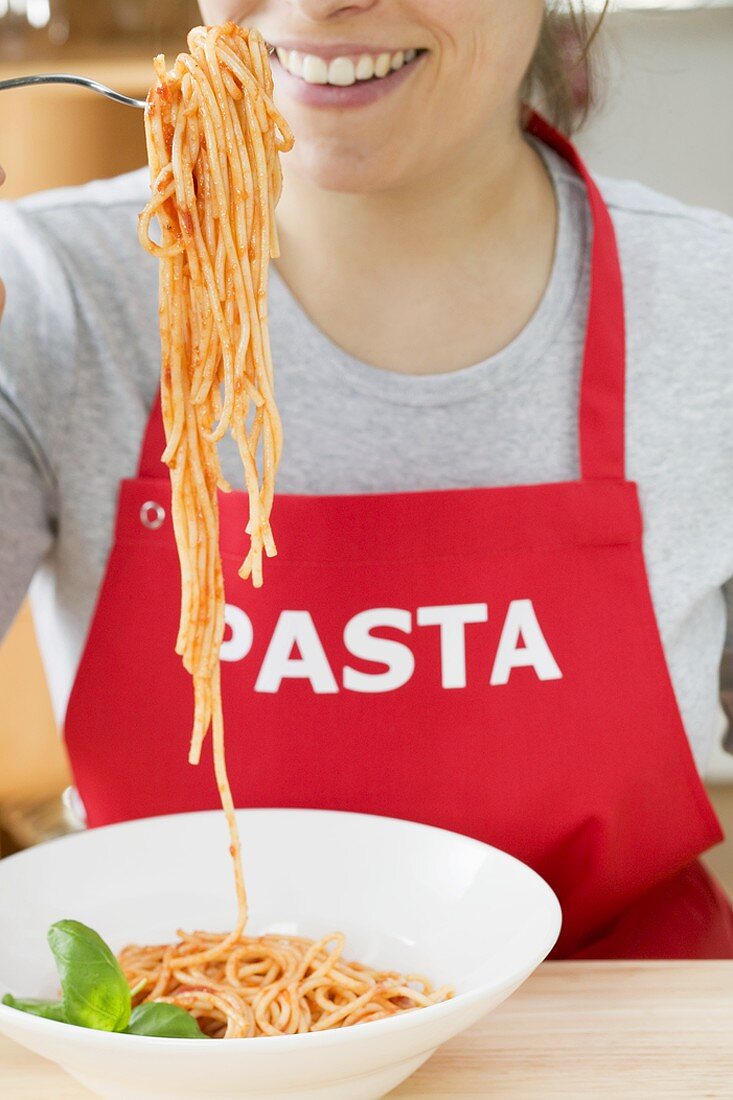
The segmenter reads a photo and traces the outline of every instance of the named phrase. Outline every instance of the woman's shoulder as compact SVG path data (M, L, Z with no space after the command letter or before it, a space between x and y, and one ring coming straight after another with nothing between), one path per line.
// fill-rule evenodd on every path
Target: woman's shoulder
M0 202L0 275L7 287L7 303L0 327L0 399L11 404L47 443L50 439L52 453L63 451L63 434L74 404L100 388L84 384L106 373L108 384L125 370L141 372L139 346L134 356L128 346L141 324L154 333L156 265L139 246L135 222L147 194L146 172L138 172L108 180L43 192L18 200Z
M76 277L96 261L109 259L111 254L132 252L137 246L135 223L137 214L147 200L146 172L138 171L110 179L91 182L83 185L42 191L14 201L0 202L0 262L3 266L3 278L9 274L7 267L9 256L17 262L12 264L32 277L35 269L28 261L29 256L37 267L42 254L49 263L57 262L74 271Z
M59 187L35 192L22 198L2 204L38 220L54 216L63 218L84 217L94 209L101 208L108 210L130 206L140 209L145 202L148 192L148 175L146 169L139 169L115 177L90 181L79 185Z
M678 448L679 439L696 437L695 445L689 444L687 454L700 453L709 446L717 455L726 454L726 478L733 460L733 435L729 429L733 412L733 387L730 383L733 355L733 218L719 211L686 203L636 181L593 175L609 210L619 246L626 315L628 397L632 423L639 437L648 440L661 431L667 448ZM568 218L590 232L587 196L583 181L569 166L555 158L550 167Z
M617 229L622 247L648 250L651 246L650 261L661 258L668 262L678 256L671 266L675 268L692 257L706 265L719 262L730 264L733 260L733 217L717 210L684 202L672 196L658 191L637 181L600 177L598 182Z
M613 178L591 172L609 209L616 233L627 295L627 305L633 313L635 302L661 310L669 307L678 314L680 302L686 303L688 311L701 310L704 315L712 305L724 308L733 328L733 311L729 308L733 289L733 217L718 210L688 203L632 179ZM562 202L571 219L578 224L586 224L588 215L586 187L579 175L554 153L545 154Z
M634 181L602 178L598 181L616 229L623 277L626 308L629 388L631 420L649 448L656 437L661 441L667 466L672 450L708 484L698 486L700 492L728 493L733 447L730 425L733 414L733 388L730 383L733 354L733 218L717 210L689 204ZM694 481L690 468L685 476Z
M686 203L635 181L602 178L598 181L615 226L624 281L628 320L632 331L636 328L642 338L651 331L655 331L659 348L677 362L685 351L690 364L705 364L706 371L730 371L733 351L733 218L717 210Z
M681 262L691 253L700 256L704 250L713 250L710 259L730 262L733 257L733 217L718 210L686 202L633 179L612 177L591 172L611 213L622 250L631 255L636 252L647 257L650 262L663 259L669 262L670 256L682 248ZM547 158L556 186L565 188L571 203L586 203L585 186L578 174L556 155L550 153Z
M146 188L145 173L141 171L74 187L66 187L36 193L17 200L0 202L0 272L14 298L14 309L26 314L46 310L52 314L64 306L62 286L91 295L104 293L112 278L119 277L119 266L143 255L137 241L136 218L145 201Z

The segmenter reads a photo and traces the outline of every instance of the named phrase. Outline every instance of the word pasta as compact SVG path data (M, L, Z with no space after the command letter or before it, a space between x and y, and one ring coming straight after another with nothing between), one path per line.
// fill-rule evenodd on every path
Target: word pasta
M415 616L407 609L386 607L367 609L351 617L344 627L341 641L348 656L383 667L380 671L364 671L344 663L340 671L343 690L364 693L390 692L403 687L413 676L416 665L415 650L403 641L373 633L381 629L411 636L416 629L437 631L441 686L447 690L467 687L466 635L468 626L489 623L489 607L485 602L418 607ZM253 690L262 693L277 693L285 680L308 680L315 694L333 694L340 690L335 673L336 661L329 656L312 614L306 610L281 610L263 656ZM561 671L542 630L532 601L528 599L511 600L504 618L488 679L491 685L507 685L514 669L532 669L541 682L562 679ZM249 657L255 642L255 629L249 615L237 605L227 604L224 612L229 635L221 646L221 661L237 662Z

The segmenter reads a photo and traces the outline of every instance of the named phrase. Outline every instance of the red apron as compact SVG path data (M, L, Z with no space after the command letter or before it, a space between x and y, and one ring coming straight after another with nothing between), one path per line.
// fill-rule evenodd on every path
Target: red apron
M537 869L555 888L565 913L558 955L596 957L733 957L733 915L721 892L695 860L722 835L695 768L669 677L647 583L637 488L624 474L624 313L622 283L613 225L600 194L572 147L536 118L531 130L558 150L586 181L594 222L591 295L580 402L580 481L515 487L348 496L277 496L273 520L279 552L258 592L236 575L245 550L247 496L241 491L220 498L228 631L221 656L228 765L237 806L319 807L401 817L458 831L505 849ZM181 591L158 403L147 426L137 478L122 481L113 548L67 712L66 739L76 783L92 826L130 818L217 807L219 800L208 752L197 769L186 763L192 720L192 685L174 651Z

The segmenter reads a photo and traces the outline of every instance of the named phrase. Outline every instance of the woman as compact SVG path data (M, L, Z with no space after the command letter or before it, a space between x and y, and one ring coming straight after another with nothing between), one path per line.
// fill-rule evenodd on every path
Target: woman
M230 771L238 804L324 806L408 817L469 833L515 852L549 879L563 902L565 922L558 953L583 957L733 956L731 908L696 860L721 834L698 777L718 723L717 674L725 622L723 587L733 573L733 517L726 503L732 452L728 374L733 227L723 216L684 207L634 184L592 183L568 143L520 107L528 88L543 82L550 116L562 122L562 98L556 89L558 22L540 0L265 0L247 3L208 0L201 8L208 23L241 18L275 44L277 97L297 136L278 213L282 250L271 294L272 340L286 441L274 521L281 552L258 593L229 575L223 685ZM8 625L31 579L51 686L90 823L217 804L209 769L186 768L191 689L173 654L179 580L167 504L157 389L156 269L135 245L135 219L147 192L144 173L40 196L3 208L0 241L9 298L0 338L1 623ZM237 480L236 460L225 454L224 473ZM243 497L223 503L241 521Z

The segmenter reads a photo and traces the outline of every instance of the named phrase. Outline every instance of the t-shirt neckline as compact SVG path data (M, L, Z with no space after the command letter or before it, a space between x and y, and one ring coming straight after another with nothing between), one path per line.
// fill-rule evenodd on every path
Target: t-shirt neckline
M297 315L299 335L309 346L309 374L311 378L336 389L357 391L391 403L420 406L439 405L468 400L499 385L506 376L529 371L546 354L567 320L579 291L586 265L589 261L589 212L578 226L570 190L577 185L584 190L581 180L558 154L532 138L528 138L539 152L547 168L556 196L558 216L554 258L547 287L535 311L520 333L500 351L475 364L444 373L425 375L408 375L371 365L356 358L333 342L310 318L273 266L271 273L272 291L271 315L275 323L280 308Z

